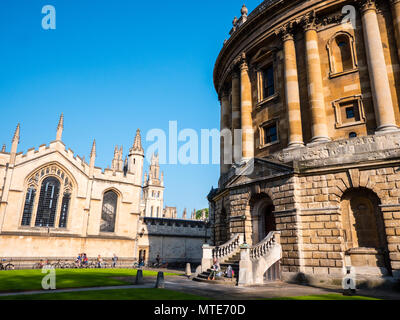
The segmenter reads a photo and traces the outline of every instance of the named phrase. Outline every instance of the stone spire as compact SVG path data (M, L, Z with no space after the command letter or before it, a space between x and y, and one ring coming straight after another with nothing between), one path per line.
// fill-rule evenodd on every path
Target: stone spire
M90 163L92 163L92 160L94 165L94 161L96 157L96 141L94 138L93 142L90 156Z
M90 156L89 171L89 176L92 177L93 177L94 171L95 162L96 154L96 142L94 138L92 148Z
M119 171L123 171L124 164L123 159L123 147L121 146L119 151L118 164L118 169Z
M62 139L63 128L64 122L64 117L63 112L60 117L59 122L57 128L56 142L57 141L61 141Z
M185 221L187 218L187 209L185 208L183 212L183 215L182 217Z
M17 127L14 134L12 141L11 153L10 164L13 165L15 164L15 160L17 151L17 149L20 139L20 124L18 123Z
M114 172L118 170L118 166L119 152L118 147L116 144L114 151L114 156L112 162L111 167Z
M6 151L6 146L4 143L1 150L1 152L5 153Z
M142 147L141 138L140 129L137 129L135 138L133 146L133 151L142 152L144 151Z

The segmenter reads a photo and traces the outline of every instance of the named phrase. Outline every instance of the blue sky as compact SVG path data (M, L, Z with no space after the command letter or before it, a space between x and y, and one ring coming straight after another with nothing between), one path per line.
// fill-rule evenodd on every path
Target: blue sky
M243 0L194 1L74 0L2 0L0 4L0 37L2 43L0 53L0 144L6 143L9 151L11 138L17 123L21 122L21 139L19 151L45 144L55 139L56 127L61 111L65 116L63 142L76 153L88 159L93 138L97 141L97 155L96 166L105 168L111 164L115 144L123 145L125 155L132 144L136 129L141 128L143 139L149 130L159 128L167 131L169 121L178 121L178 129L191 128L197 130L219 128L219 104L212 80L213 67L217 56L228 33L234 16L239 16ZM212 185L217 186L219 166L210 164L206 165L165 165L161 168L165 173L165 205L177 206L179 217L185 207L190 211L208 206L206 197ZM56 8L56 30L42 30L42 7L49 4ZM261 0L253 0L245 2L250 11L260 4ZM152 143L143 141L145 149Z

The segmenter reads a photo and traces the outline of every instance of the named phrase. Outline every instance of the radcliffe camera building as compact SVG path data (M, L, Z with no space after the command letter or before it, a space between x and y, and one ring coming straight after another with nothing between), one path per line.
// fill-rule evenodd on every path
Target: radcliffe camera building
M287 278L301 273L312 277L342 277L348 266L359 275L400 276L400 29L400 1L288 1L268 0L263 2L251 13L243 6L240 19L235 18L229 39L225 41L214 68L214 82L221 104L221 129L253 129L254 135L244 132L239 138L242 145L239 156L242 160L232 166L224 145L229 141L221 139L222 164L218 188L212 190L209 196L211 218L213 222L213 242L217 247L205 247L203 251L203 269L209 267L213 256L223 261L236 261L240 267L239 284L261 283L267 279L279 277Z

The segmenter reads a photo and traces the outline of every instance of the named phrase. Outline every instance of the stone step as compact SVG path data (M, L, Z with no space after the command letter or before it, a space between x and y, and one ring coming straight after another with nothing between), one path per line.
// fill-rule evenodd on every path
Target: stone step
M200 282L208 283L213 284L225 285L232 286L236 286L237 282L237 280L236 278L232 278L232 279L216 277L216 280L208 280L208 278L203 278L197 277L193 279L193 281Z

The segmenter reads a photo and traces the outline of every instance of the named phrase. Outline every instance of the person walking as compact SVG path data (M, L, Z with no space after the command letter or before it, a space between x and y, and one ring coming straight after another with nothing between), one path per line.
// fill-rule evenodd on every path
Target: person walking
M112 260L112 267L115 268L117 264L118 258L114 252L114 254Z
M103 260L101 257L101 255L98 255L97 260L97 266L98 268L102 268L102 264Z

